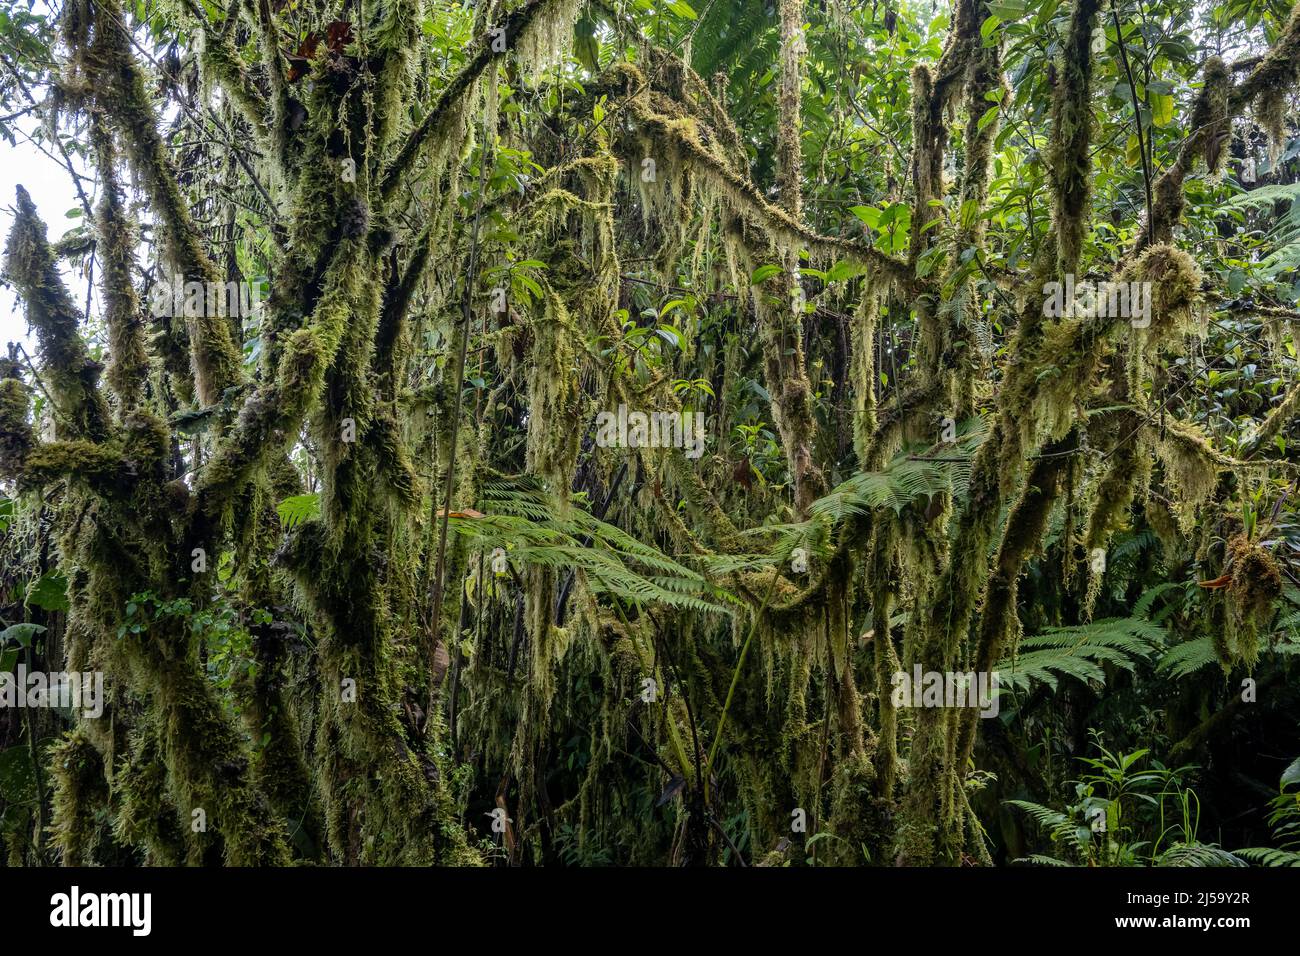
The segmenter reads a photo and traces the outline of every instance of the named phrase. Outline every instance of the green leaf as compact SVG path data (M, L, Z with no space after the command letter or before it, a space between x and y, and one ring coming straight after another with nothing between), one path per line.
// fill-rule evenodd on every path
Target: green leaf
M880 222L882 214L881 210L872 206L867 206L859 205L850 207L850 211L862 221L871 229L876 229Z
M1300 784L1300 758L1298 758L1283 772L1280 783L1284 787L1290 784Z
M278 504L276 509L285 530L291 530L300 523L318 518L320 511L319 494L312 493L303 495L291 496L283 500Z
M0 642L6 642L12 640L24 647L28 647L33 636L45 632L46 627L32 623L19 623L10 626L0 632Z
M759 267L751 276L751 285L758 285L781 272L781 266L773 264L768 264Z
M694 9L684 0L673 0L667 5L669 10L682 19L693 20L698 19L698 15Z
M826 272L826 279L827 283L842 281L864 273L867 269L864 265L847 261L841 261L836 263Z
M1152 122L1157 126L1168 126L1174 119L1174 100L1173 95L1153 94L1151 98Z
M1027 7L1027 0L999 0L999 2L990 2L986 4L990 13L1004 21L1010 22L1018 19L1025 14Z
M977 132L981 132L991 123L995 120L1000 110L1000 105L995 105L985 111L977 122Z
M49 611L67 611L69 606L66 593L67 579L57 570L45 574L28 588L25 603Z
M661 324L654 329L657 335L669 344L678 348L682 347L683 336L680 330L671 325Z
M600 44L595 34L596 21L588 15L583 15L575 25L575 33L574 54L580 63L593 74L600 73L599 55Z

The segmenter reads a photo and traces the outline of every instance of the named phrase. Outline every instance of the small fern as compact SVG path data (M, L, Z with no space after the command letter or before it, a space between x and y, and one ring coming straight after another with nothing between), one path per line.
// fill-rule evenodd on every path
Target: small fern
M319 495L314 493L291 496L282 500L276 507L277 513L285 530L289 531L301 523L313 520L320 516L320 502Z
M1016 807L1027 813L1041 831L1050 838L1053 844L1060 846L1082 858L1086 857L1088 848L1092 841L1092 832L1090 827L1075 820L1068 814L1033 802L1021 800L1008 800L1008 804ZM1072 864L1050 857L1034 857L1029 859L1035 862L1052 861L1046 865L1067 866Z
M1281 775L1278 794L1270 803L1271 811L1268 819L1277 847L1258 847L1246 848L1235 851L1239 857L1267 867L1300 867L1300 758L1296 758Z

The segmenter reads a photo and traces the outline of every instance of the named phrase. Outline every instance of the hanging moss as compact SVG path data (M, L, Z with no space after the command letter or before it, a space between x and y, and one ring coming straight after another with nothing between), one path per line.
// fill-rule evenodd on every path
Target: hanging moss
M1216 454L1203 436L1191 424L1167 421L1164 428L1157 433L1152 444L1164 467L1165 480L1178 504L1176 515L1180 526L1186 533L1196 522L1199 509L1211 496L1217 484L1218 464Z
M92 862L96 843L100 836L99 817L107 808L109 794L99 753L82 730L74 730L51 750L50 761L54 785L53 812L51 823L55 845L59 848L65 865L85 865Z
M1259 637L1272 620L1275 604L1282 590L1282 576L1277 561L1269 551L1240 533L1228 540L1226 565L1232 578L1226 593L1227 609L1225 643L1230 656L1222 662L1225 668L1241 662L1252 669L1259 653Z
M1137 281L1151 283L1151 324L1148 333L1152 338L1166 341L1178 333L1192 330L1195 317L1194 306L1199 303L1202 277L1196 263L1187 252L1165 245L1155 245L1148 248L1129 266L1121 273L1120 281Z
M1138 493L1146 487L1140 461L1147 460L1147 450L1132 439L1132 431L1140 422L1132 420L1137 417L1125 415L1121 420L1119 440L1105 463L1105 469L1088 499L1091 509L1088 514L1082 540L1088 584L1084 600L1085 613L1090 614L1100 590L1103 574L1093 568L1092 556L1099 550L1105 550L1113 534L1127 523L1131 506Z
M29 400L27 392L20 380L15 377L0 379L0 473L11 478L20 474L35 440L28 420Z
M113 821L115 837L125 845L146 847L145 862L157 866L176 866L184 862L189 851L187 833L193 835L193 821L182 821L170 795L164 762L151 727L146 724L133 729L128 752L123 754L111 778L116 810Z
M1194 104L1191 120L1191 129L1199 131L1202 138L1202 153L1209 173L1212 177L1220 172L1227 155L1231 136L1231 123L1229 111L1229 95L1231 87L1231 75L1224 61L1219 56L1208 58L1202 70L1202 90Z

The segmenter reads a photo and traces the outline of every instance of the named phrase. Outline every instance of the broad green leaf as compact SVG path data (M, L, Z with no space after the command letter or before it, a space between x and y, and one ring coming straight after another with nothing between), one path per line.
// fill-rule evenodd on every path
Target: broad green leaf
M882 214L880 209L872 206L857 205L857 206L850 207L850 211L869 227L873 229L877 228Z
M35 606L47 611L66 611L69 606L66 593L67 579L59 572L53 571L45 574L31 585L27 591L26 600L28 605Z
M1172 95L1160 94L1152 94L1151 99L1152 121L1155 125L1163 127L1169 125L1174 119L1174 99Z

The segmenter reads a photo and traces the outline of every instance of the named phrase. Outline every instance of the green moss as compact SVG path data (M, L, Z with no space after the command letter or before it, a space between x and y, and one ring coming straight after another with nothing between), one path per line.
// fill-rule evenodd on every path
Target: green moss
M1220 457L1196 427L1187 423L1167 420L1164 427L1153 436L1152 446L1164 467L1164 479L1177 503L1176 514L1179 524L1185 531L1195 525L1200 507L1210 498L1216 488Z
M35 441L28 419L29 401L27 390L18 378L0 378L0 474L10 478L18 476Z
M98 752L83 730L75 729L50 750L50 766L54 784L52 827L54 843L60 851L65 865L86 865L92 862L95 846L100 834L98 816L107 808L108 794L103 765Z
M115 486L126 488L127 473L121 446L114 444L97 444L86 441L65 441L37 445L26 456L21 480L31 485L45 484L65 477L83 480L100 487Z
M1231 123L1229 111L1229 95L1231 87L1231 75L1222 58L1215 56L1207 59L1202 70L1202 89L1194 104L1191 120L1191 130L1200 131L1202 139L1202 153L1210 175L1217 175L1221 170L1227 155L1231 134Z
M1082 249L1091 192L1092 73L1093 66L1090 48L1093 32L1101 5L1100 0L1079 0L1073 5L1052 101L1052 123L1051 160L1054 200L1054 229L1057 241L1056 272L1062 275L1076 272Z
M98 390L101 365L91 359L80 336L81 316L63 282L46 236L46 230L27 191L20 184L17 188L16 215L6 244L3 271L5 277L14 284L24 304L28 321L36 333L42 362L44 383L57 407L55 418L56 437L70 439L103 439L108 431L108 410Z
M1151 325L1148 331L1153 338L1164 340L1193 327L1194 307L1200 302L1201 273L1192 257L1184 251L1167 245L1154 245L1147 248L1121 275L1121 281L1139 281L1151 283Z
M115 806L113 820L114 834L118 841L129 846L142 846L146 848L146 863L157 866L180 866L187 857L190 827L184 829L176 807L170 798L165 765L151 728L147 724L132 729L129 753L122 755L112 778Z
M1225 668L1235 663L1243 663L1248 667L1253 667L1258 657L1260 635L1272 620L1275 604L1282 591L1282 575L1277 561L1269 551L1240 533L1228 540L1226 567L1232 578L1226 593L1228 614L1224 637L1230 659L1223 661Z

